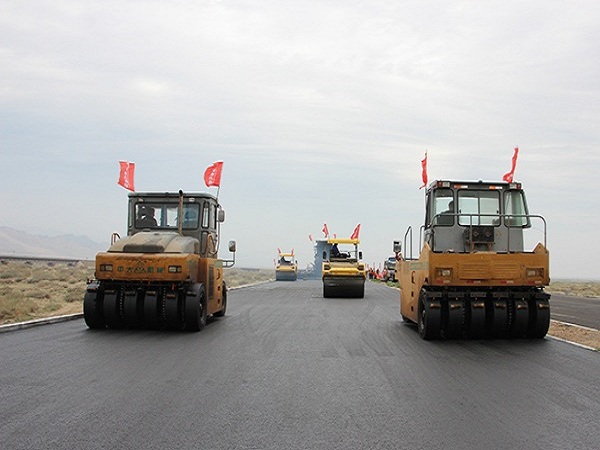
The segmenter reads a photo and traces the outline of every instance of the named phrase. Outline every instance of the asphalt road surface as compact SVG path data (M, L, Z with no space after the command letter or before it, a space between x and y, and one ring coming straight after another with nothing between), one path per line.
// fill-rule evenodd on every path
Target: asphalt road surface
M4 449L380 449L600 449L599 354L557 340L421 341L414 327L401 323L398 305L398 291L375 283L367 283L365 299L322 299L320 281L275 282L230 292L227 317L212 320L202 333L189 333L116 330L90 331L81 320L0 334L0 446Z
M600 298L594 298L567 296L558 294L552 294L550 299L551 313L551 318L559 321L571 323L596 329L600 329Z

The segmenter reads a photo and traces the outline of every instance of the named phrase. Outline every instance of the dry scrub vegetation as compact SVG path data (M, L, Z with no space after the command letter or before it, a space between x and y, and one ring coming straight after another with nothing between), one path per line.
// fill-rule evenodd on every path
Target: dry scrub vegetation
M92 262L80 262L76 263L64 262L19 261L1 261L0 266L0 324L19 322L33 319L82 312L82 301L87 279L93 277L94 268Z
M88 261L75 263L71 262L1 260L0 265L0 325L4 324L20 322L42 318L82 312L82 303L87 280L94 277L94 263ZM274 270L251 270L232 268L225 270L224 278L229 288L247 284L274 279Z
M561 280L557 281L552 281L550 285L546 290L549 293L586 297L600 297L600 282L596 281L576 281Z

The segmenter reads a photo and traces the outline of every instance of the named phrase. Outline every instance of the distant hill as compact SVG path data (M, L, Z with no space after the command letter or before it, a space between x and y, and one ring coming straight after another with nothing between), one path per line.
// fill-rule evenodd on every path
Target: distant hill
M86 236L78 235L45 236L39 235L34 235L7 227L0 226L0 255L9 256L25 256L55 258L78 259L93 260L98 252L107 250L107 244L101 244L93 241Z

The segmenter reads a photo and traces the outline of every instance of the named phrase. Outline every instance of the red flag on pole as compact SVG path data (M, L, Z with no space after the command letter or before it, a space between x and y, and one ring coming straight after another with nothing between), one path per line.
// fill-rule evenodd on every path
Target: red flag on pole
M278 253L281 254L281 251L279 247L277 247Z
M120 167L120 173L119 177L118 184L127 189L131 191L135 191L134 186L134 177L135 163L131 162L123 161L119 161Z
M309 234L309 239L312 243L313 241L313 239L312 234Z
M350 238L351 239L358 239L359 237L360 228L360 224L358 224L355 228Z
M427 168L427 150L425 153L425 157L422 161L421 159L422 171L422 178L423 184L420 188L426 187L428 181Z
M325 222L322 230L326 238L327 236L328 238L329 233L328 228Z
M512 166L510 171L503 176L503 180L509 183L513 182L513 178L516 166L518 155L519 150L518 147L515 147L514 152L512 159Z
M214 163L205 170L204 176L204 180L207 187L214 186L220 187L222 167L223 167L223 161L219 161Z

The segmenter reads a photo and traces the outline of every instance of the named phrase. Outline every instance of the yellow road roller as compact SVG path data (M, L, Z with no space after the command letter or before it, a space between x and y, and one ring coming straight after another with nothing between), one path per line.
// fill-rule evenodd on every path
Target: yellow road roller
M88 328L139 328L199 331L205 327L208 315L219 316L225 315L227 304L227 289L223 276L223 268L232 266L236 259L222 261L218 257L220 224L224 221L224 212L214 196L204 193L185 193L181 191L173 193L129 193L127 235L121 239L114 234L109 250L96 254L95 279L88 283L83 302L84 318ZM230 241L229 250L235 253L235 241Z
M326 248L323 252L322 274L323 288L323 298L333 297L363 298L366 275L365 263L362 260L362 253L359 249L359 239L346 239L328 238Z
M520 183L436 180L427 187L425 222L419 234L420 255L412 258L412 228L408 227L404 236L404 249L400 240L393 243L397 257L396 274L400 289L400 312L404 321L416 323L420 336L426 340L444 338L543 338L548 331L550 320L549 294L544 292L544 287L549 285L549 253L546 247L546 222L543 216L529 214L524 191Z

